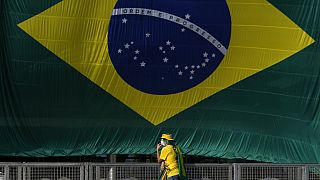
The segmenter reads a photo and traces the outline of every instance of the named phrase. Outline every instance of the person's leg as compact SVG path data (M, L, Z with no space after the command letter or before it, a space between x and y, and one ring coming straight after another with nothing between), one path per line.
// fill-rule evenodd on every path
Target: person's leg
M166 180L179 180L179 176L178 175L176 176L168 177L168 179Z

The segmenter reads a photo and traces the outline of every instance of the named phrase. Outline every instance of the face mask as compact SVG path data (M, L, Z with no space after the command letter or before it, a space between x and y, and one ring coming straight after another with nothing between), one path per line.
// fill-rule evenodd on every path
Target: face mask
M167 145L166 144L164 140L162 139L161 138L160 144L163 146Z

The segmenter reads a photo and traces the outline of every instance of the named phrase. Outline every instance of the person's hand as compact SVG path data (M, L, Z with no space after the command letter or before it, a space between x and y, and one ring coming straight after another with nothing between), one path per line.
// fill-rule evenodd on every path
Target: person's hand
M160 166L160 170L163 171L164 169L164 162L162 162Z
M161 144L157 144L157 150L158 152L161 147Z

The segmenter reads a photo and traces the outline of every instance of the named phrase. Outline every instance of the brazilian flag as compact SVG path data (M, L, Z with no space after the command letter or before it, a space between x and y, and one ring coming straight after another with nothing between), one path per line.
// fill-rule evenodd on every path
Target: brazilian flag
M320 33L320 2L315 0L132 0L2 0L1 4L0 29L0 156L62 156L118 154L153 154L161 133L171 133L182 150L186 154L212 157L233 158L282 163L320 163L320 157L320 60L319 41Z

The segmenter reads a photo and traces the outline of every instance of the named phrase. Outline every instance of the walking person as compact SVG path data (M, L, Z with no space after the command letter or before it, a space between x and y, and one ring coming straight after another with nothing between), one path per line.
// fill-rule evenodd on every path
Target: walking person
M160 137L160 142L157 146L157 159L160 164L161 173L158 179L163 180L163 179L172 180L186 180L187 178L185 169L183 161L182 153L180 149L176 144L175 146L174 140L171 135L172 134L162 134L161 139Z

